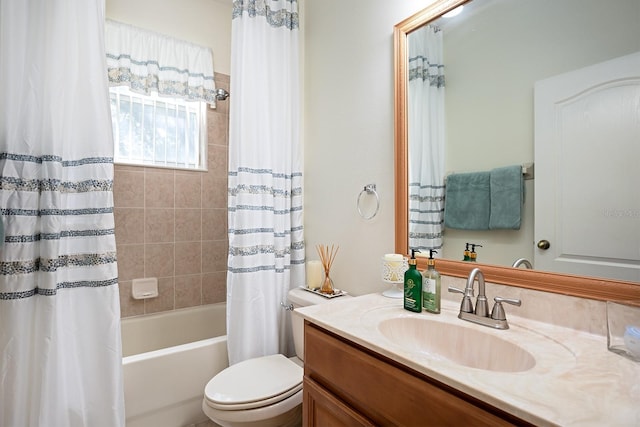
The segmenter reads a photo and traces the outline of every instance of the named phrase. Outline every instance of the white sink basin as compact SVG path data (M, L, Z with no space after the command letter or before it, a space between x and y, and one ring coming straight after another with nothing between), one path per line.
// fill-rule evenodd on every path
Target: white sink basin
M390 341L410 351L424 352L435 356L439 356L461 365L472 368L500 372L517 372L528 371L536 366L536 361L533 355L523 348L517 345L490 333L486 333L474 328L417 317L396 317L383 320L377 325L381 334Z

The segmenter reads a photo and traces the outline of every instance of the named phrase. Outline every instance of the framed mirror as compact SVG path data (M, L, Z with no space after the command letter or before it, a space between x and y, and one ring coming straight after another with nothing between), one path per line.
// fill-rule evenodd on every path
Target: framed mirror
M409 67L408 36L461 5L472 2L465 0L440 0L418 13L397 24L394 30L395 109L396 204L395 208L396 222L396 252L407 254L409 246L408 235L409 231L408 218L409 184L408 103ZM472 263L456 261L462 257L445 257L438 260L438 269L444 274L460 277L466 277L474 266L481 267L487 280L492 282L601 300L640 299L640 283L543 271L514 269L505 264L491 263ZM476 8L483 7L488 0L472 0ZM531 17L539 26L542 32L545 28L541 22ZM509 2L511 6L523 3L523 1ZM470 28L467 37L473 37ZM463 248L456 245L459 250L461 256ZM533 134L533 129L528 129L529 134ZM492 3L506 3L499 0ZM483 12L487 14L488 6ZM533 245L532 237L529 244ZM599 31L595 28L589 31ZM501 125L495 124L496 129Z

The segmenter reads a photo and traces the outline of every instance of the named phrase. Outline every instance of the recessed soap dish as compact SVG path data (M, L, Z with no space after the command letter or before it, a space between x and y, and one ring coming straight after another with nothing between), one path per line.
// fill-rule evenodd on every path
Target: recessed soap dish
M158 296L158 289L157 278L152 278L134 279L132 283L132 297L137 300L144 299L153 298Z

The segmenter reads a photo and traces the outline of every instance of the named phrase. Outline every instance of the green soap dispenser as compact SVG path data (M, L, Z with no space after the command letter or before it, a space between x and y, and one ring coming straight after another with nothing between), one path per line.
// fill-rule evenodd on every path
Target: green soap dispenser
M470 243L466 243L466 245L465 249L463 253L463 260L461 261L469 261L471 260L470 255L469 247Z
M441 306L441 277L439 272L435 268L435 259L433 258L433 254L438 252L434 250L430 250L430 255L427 262L428 268L422 273L423 277L423 309L431 313L439 314Z
M411 251L411 257L408 263L410 268L404 272L404 308L409 311L418 312L422 312L422 274L416 269L417 261L415 258L415 252L420 252L413 249Z

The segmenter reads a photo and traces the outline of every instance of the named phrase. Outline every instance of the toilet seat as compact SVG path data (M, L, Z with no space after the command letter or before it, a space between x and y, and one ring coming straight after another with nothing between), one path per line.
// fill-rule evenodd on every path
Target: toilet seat
M243 361L225 369L210 380L205 387L205 398L207 405L213 408L226 411L254 409L274 404L288 398L302 390L303 369L297 364L280 354L277 354ZM251 386L247 387L250 382Z

